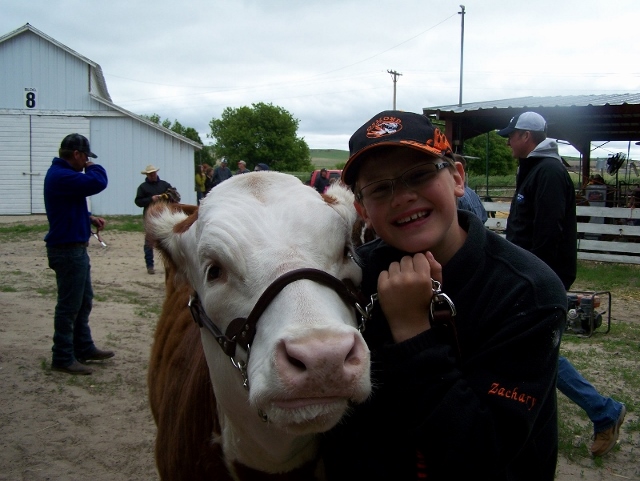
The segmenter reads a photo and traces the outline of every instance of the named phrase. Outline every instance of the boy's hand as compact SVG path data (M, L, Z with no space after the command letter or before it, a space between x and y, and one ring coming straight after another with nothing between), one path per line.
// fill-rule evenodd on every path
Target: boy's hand
M414 336L430 328L429 315L429 308L432 296L432 278L441 282L442 274L442 269L431 253L426 254L418 253L412 257L406 256L399 262L392 263L387 271L381 272L378 281L378 298L391 330L395 342L401 342Z

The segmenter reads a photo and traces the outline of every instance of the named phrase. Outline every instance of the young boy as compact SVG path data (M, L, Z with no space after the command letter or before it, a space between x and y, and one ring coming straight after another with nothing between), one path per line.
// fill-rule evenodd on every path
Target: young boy
M384 111L369 120L349 140L350 155L342 174L342 181L356 193L356 209L379 238L360 247L357 252L363 271L362 290L368 300L376 291L379 296L364 334L372 354L373 394L366 404L355 406L350 417L323 437L323 455L328 479L435 480L487 479L553 481L557 458L556 378L559 346L566 316L566 297L559 279L540 259L491 232L471 213L456 210L457 198L464 194L464 170L455 160L447 139L425 116L399 111ZM436 307L444 307L445 316L430 314L433 280L441 281L442 294ZM456 317L447 321L447 311Z

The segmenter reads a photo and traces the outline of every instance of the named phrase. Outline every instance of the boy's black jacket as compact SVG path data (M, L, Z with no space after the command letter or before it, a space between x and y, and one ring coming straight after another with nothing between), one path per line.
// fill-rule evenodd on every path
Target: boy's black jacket
M429 480L463 480L472 479L553 481L555 475L558 442L556 395L557 360L566 314L566 293L560 280L547 265L535 256L488 230L470 213L458 211L459 223L468 234L465 244L443 268L442 290L451 298L457 309L456 326L462 353L459 359L446 333L434 328L402 343L394 344L381 309L377 306L363 333L372 353L373 396L323 437L322 448L328 480L374 479L387 480L416 480L418 471L426 471ZM376 291L378 274L406 255L378 239L360 247L357 252L363 271L362 289L367 298ZM423 457L425 468L417 466Z

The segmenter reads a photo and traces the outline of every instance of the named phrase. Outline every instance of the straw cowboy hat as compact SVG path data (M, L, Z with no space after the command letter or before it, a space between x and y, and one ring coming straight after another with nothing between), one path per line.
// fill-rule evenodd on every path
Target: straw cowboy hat
M147 175L148 174L159 171L160 169L151 164L147 165L145 170L141 171L141 174Z

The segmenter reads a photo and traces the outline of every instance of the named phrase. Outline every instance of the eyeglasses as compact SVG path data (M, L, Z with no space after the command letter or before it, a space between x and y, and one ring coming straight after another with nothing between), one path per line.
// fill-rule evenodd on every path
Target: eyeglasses
M391 179L380 180L369 184L360 189L356 194L356 198L361 202L373 202L380 203L388 201L393 195L394 191L394 185L399 179L405 185L407 189L413 190L421 188L434 178L437 172L451 165L449 162L437 162L435 163L426 163L412 168L406 171L398 177Z

